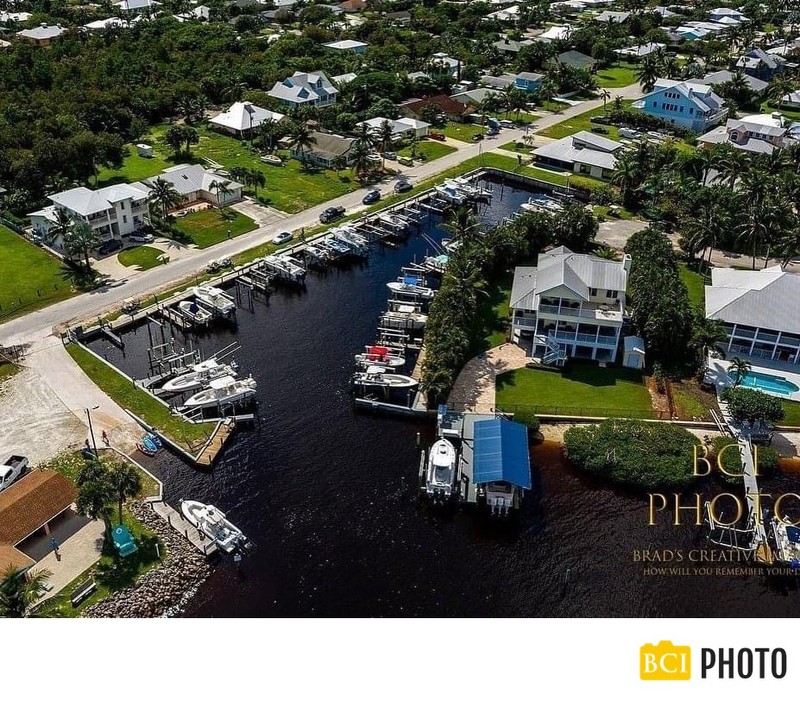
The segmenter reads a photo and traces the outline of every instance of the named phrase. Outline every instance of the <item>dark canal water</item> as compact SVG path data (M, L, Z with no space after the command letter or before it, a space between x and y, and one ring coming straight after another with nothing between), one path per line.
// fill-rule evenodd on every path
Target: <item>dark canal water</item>
M148 465L164 479L166 500L177 507L180 499L191 498L218 505L257 544L239 576L231 563L223 560L187 608L187 616L775 616L800 615L800 597L793 581L768 581L761 575L740 577L645 575L643 564L634 561L633 550L664 548L687 550L707 546L696 527L646 527L647 505L643 497L618 492L576 475L562 459L558 445L548 442L532 448L537 486L513 524L498 524L473 511L439 514L417 499L415 482L419 459L415 436L419 430L426 445L434 438L432 425L354 412L349 388L353 355L374 339L377 317L387 304L386 283L397 276L399 267L426 253L424 240L413 237L405 246L374 250L368 264L309 277L303 293L275 292L268 303L258 302L253 313L240 309L237 328L193 339L206 356L235 340L243 346L236 358L243 376L251 372L258 382L259 400L256 428L237 432L211 472L199 472L164 452ZM126 335L126 355L101 340L91 347L136 377L146 375L147 329ZM496 187L492 205L484 209L486 222L493 222L517 209L529 192ZM430 236L442 237L435 224L423 227Z

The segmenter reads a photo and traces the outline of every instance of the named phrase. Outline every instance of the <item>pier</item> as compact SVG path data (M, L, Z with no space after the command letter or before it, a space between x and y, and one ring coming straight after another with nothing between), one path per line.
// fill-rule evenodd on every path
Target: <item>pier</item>
M218 423L214 431L209 439L200 451L195 459L196 463L200 466L211 466L218 455L222 450L228 438L235 430L236 423L232 418L227 418Z
M189 522L177 511L162 500L149 502L154 512L167 522L170 526L185 537L191 545L206 556L213 554L218 550L216 545L211 539L201 532Z

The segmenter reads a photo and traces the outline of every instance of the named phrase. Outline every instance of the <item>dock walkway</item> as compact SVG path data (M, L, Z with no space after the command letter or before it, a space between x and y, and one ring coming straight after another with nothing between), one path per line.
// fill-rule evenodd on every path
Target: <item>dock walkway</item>
M230 418L227 418L218 424L214 431L195 459L196 463L201 466L208 466L212 465L217 456L224 446L228 438L235 429L235 421Z
M213 553L217 550L216 544L184 518L180 513L161 500L150 500L150 504L154 512L167 522L171 527L180 533L199 551L205 555L209 555Z

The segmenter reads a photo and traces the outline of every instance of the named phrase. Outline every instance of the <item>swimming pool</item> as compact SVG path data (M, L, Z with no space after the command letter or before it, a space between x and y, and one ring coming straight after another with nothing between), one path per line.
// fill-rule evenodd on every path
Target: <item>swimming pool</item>
M791 382L780 376L752 371L744 376L740 383L741 386L751 388L758 389L771 394L784 397L791 395L799 390L798 386ZM729 376L735 381L735 374L729 371Z

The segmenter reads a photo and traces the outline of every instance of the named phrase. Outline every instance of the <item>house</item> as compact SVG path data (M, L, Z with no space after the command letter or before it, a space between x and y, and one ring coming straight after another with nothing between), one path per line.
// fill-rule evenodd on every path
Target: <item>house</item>
M537 36L537 40L548 42L559 40L567 40L572 32L572 27L568 25L555 25L550 27L545 31Z
M412 18L410 11L405 10L403 11L390 12L384 14L384 18L393 24L404 27L410 26Z
M594 70L596 59L575 50L570 50L557 55L551 60L551 64L560 65L574 68Z
M595 16L594 20L601 23L616 23L620 24L626 22L632 14L630 12L622 11L604 11Z
M504 73L498 76L488 75L481 75L479 82L485 86L500 91L507 89L507 88L516 84L516 75L509 73Z
M127 27L129 22L118 17L111 17L105 19L93 21L82 26L89 32L97 32L113 27Z
M16 33L16 36L40 46L49 46L56 39L64 34L67 30L59 25L50 25L44 23L31 29L21 31Z
M520 41L510 39L506 37L502 37L501 39L494 43L494 46L498 51L509 54L517 54L524 46L533 44L533 40L528 39Z
M501 22L518 22L520 15L520 9L519 5L513 5L490 13L485 18Z
M31 567L47 553L51 552L50 537L52 531L69 520L78 517L71 507L77 497L77 490L74 484L61 474L48 469L36 469L0 493L0 573L10 566L26 569Z
M484 102L487 97L492 96L501 97L503 93L498 90L484 87L479 87L474 89L457 93L450 96L451 99L463 105L467 108L477 108Z
M740 23L747 20L748 18L738 10L730 8L720 7L722 8L716 8L709 11L709 18L711 21L718 22L724 19L734 20L738 23Z
M673 17L677 17L679 14L670 10L665 6L656 6L650 9L651 12L658 13L663 19L667 19Z
M440 75L447 75L454 79L460 79L461 65L460 60L448 56L447 53L439 52L433 54L428 64L428 70Z
M183 13L177 14L174 16L180 20L203 20L207 21L210 19L211 9L207 6L203 5L199 5Z
M387 122L391 125L394 139L408 139L416 137L419 138L427 136L430 127L429 123L407 117L403 117L397 120L393 120L382 117L376 117L371 119L358 123L356 127L365 126L369 127L372 133L376 135L380 133L385 122Z
M800 302L800 275L788 273L780 265L757 271L742 271L729 268L713 268L711 272L711 284L705 287L706 318L723 321L728 339L721 346L729 357L735 355L764 359L794 365L800 364L800 311L796 310Z
M334 76L330 78L334 85L340 88L345 85L356 80L357 78L357 74L352 72Z
M735 148L758 154L770 154L777 149L784 148L797 141L792 129L780 113L776 112L772 114L752 115L746 116L740 119L728 119L726 124L698 137L698 144L709 146L722 143L726 143Z
M710 34L708 30L692 26L683 25L668 33L673 41L694 41L702 39Z
M561 364L568 356L610 362L616 360L626 307L626 290L631 258L627 255L621 263L584 254L577 254L564 247L556 247L538 256L537 266L518 266L515 270L510 301L510 313L512 321L512 341L520 345L545 364Z
M800 91L794 91L782 96L780 102L782 107L785 107L791 109L800 109Z
M672 125L699 133L707 131L725 118L728 109L723 99L714 93L713 89L707 85L684 81L671 80L659 78L655 84L654 90L635 102L632 106L652 116L658 117Z
M281 82L276 82L267 94L277 99L286 106L295 108L306 105L312 105L318 107L324 107L336 104L338 99L339 91L330 81L323 71L311 73L295 72L292 76L285 79Z
M692 82L705 84L713 87L716 85L731 81L734 77L734 73L724 70L706 74L701 80L688 80ZM766 94L768 83L751 75L742 74L743 79L748 86L754 97L761 97Z
M543 166L604 179L610 178L616 166L616 155L624 146L620 143L583 130L575 134L547 144L532 151L535 161Z
M434 107L441 115L450 120L457 120L465 113L465 109L464 105L454 101L446 95L436 95L426 98L412 98L398 104L398 110L405 116L425 120L422 114L427 114L426 107Z
M236 102L227 110L209 120L209 124L219 130L233 135L239 138L244 138L250 135L252 131L265 122L279 123L285 119L285 115L262 108L249 102Z
M346 0L343 2L339 3L338 7L345 13L356 13L367 9L368 3L364 0Z
M137 14L148 11L154 13L162 3L155 0L121 0L113 4L115 7L119 8L120 12L131 13L135 13Z
M757 47L750 49L736 60L733 67L734 71L741 70L746 74L757 78L767 82L771 81L776 75L781 74L784 70L785 60L779 56L771 54Z
M44 209L29 214L33 234L40 238L47 238L58 221L57 216L59 208L65 211L73 221L87 223L101 239L123 238L139 228L150 223L149 204L149 188L134 184L119 184L95 190L80 187L53 194L48 197L52 204ZM56 250L63 250L62 238L58 237L53 246Z
M0 11L0 23L16 22L23 23L28 21L33 16L32 13L26 12L14 12Z
M291 156L299 160L328 168L335 168L343 156L345 163L350 164L350 157L355 139L316 131L311 133L313 141L312 147L301 149L295 145L291 149Z
M167 169L160 174L133 185L149 190L156 179L161 179L169 182L183 199L176 208L181 208L203 202L218 206L225 206L242 199L242 193L243 185L206 169L200 164L195 165L181 164ZM226 190L219 189L220 184L225 186Z
M347 39L333 42L325 43L324 46L330 49L340 51L351 51L357 54L364 54L369 43L366 43L354 40Z
M530 93L538 91L541 86L544 75L530 72L520 72L515 75L514 83L514 87Z
M652 42L633 46L622 49L615 50L615 53L620 56L635 60L639 60L652 54L666 50L666 45L662 43Z

